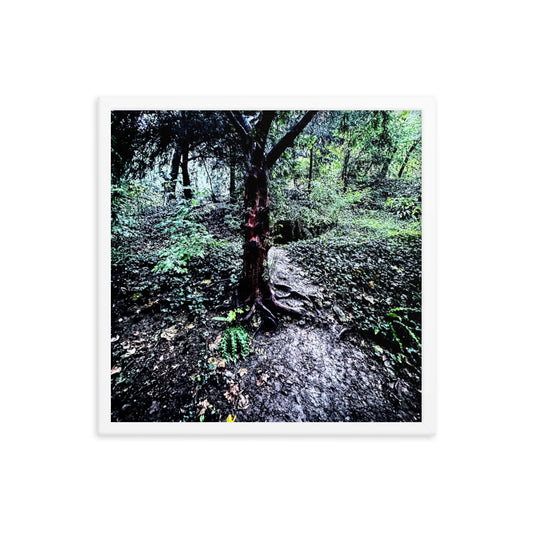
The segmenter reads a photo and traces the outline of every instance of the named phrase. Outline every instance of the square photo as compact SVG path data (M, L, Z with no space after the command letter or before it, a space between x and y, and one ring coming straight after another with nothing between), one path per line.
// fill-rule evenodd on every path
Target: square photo
M100 334L107 336L102 400L107 426L135 425L215 426L281 423L312 427L314 423L421 425L423 414L423 362L422 220L426 214L422 196L424 140L422 108L399 108L335 110L202 110L182 108L115 108L110 104L105 111L104 165L109 254L107 267L109 306L100 321L110 323Z

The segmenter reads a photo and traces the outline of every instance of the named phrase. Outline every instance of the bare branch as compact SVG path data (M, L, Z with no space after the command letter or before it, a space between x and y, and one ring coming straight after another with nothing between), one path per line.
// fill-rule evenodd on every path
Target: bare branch
M307 111L300 121L287 132L270 151L267 156L266 161L267 167L271 167L281 155L285 149L292 145L297 136L298 136L311 120L318 111Z

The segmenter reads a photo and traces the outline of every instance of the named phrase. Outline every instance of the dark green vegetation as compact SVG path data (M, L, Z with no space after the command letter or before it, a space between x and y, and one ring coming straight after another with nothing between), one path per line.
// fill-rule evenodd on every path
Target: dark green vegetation
M273 420L338 421L420 421L421 347L421 117L418 111L286 112L131 112L112 113L112 419L116 421L222 421Z

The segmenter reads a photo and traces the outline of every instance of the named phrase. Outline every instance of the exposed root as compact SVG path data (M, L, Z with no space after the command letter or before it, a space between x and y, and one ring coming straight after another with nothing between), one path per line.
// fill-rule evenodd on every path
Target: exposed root
M300 292L293 289L289 286L284 284L274 283L273 286L278 289L289 294L278 296L278 298L283 298L296 297L300 299L305 300L312 304L313 306L315 305L313 301L310 297L305 294Z
M267 319L271 322L273 327L277 327L278 323L273 313L263 304L261 300L256 301L257 305L257 306L261 311L264 316L262 317Z
M303 315L302 311L299 310L285 305L280 303L276 298L272 292L270 299L271 305L277 310L284 312L293 316L301 317Z
M256 303L254 303L246 315L243 319L243 321L247 322L252 316L254 312L256 307Z
M275 295L271 285L270 284L263 287L262 292L256 291L249 294L243 301L244 304L251 305L250 309L244 317L242 322L247 322L251 319L255 312L259 312L262 319L262 323L253 335L260 329L266 326L269 329L278 327L278 320L277 315L286 314L299 318L305 316L305 311L297 308L293 308L281 303ZM283 297L295 296L310 303L316 310L313 300L306 295L294 290L287 286L280 287L277 284L276 287L288 289L289 294Z

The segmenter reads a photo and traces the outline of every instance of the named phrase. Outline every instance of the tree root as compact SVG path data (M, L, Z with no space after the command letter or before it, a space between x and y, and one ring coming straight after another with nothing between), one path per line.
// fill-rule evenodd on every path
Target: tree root
M278 310L293 316L299 317L303 316L303 312L298 309L292 308L281 303L277 299L272 291L270 298L271 305L277 310Z
M279 322L279 315L284 314L299 318L306 316L310 316L306 311L296 308L291 307L280 302L273 289L272 284L265 285L262 291L257 291L247 295L248 296L241 301L241 305L251 305L249 310L242 320L244 322L249 322L254 314L258 312L262 319L262 322L255 332L254 337L259 329L266 328L270 330L278 328ZM283 297L295 296L310 303L313 307L316 315L316 307L311 298L304 294L298 292L287 286L282 286L276 285L276 287L281 289L285 288L289 294Z

